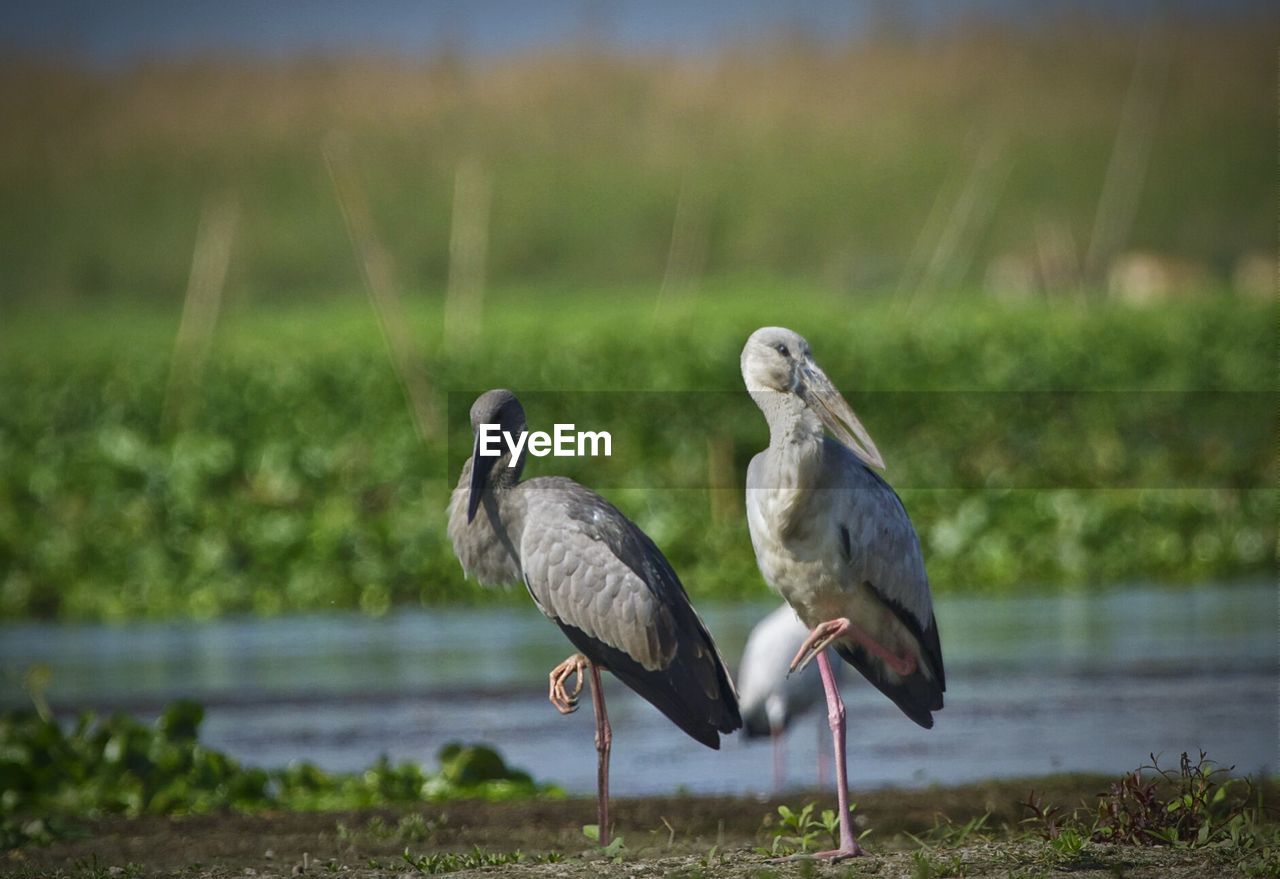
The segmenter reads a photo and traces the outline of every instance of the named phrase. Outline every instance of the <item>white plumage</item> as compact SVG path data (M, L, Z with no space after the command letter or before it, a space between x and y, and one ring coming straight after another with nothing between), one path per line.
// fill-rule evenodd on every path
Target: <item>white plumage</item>
M746 737L778 736L785 732L793 719L823 702L824 697L822 683L816 667L810 667L794 675L788 675L787 664L800 648L810 629L800 621L791 607L784 603L761 620L749 634L738 669L737 680L740 706Z

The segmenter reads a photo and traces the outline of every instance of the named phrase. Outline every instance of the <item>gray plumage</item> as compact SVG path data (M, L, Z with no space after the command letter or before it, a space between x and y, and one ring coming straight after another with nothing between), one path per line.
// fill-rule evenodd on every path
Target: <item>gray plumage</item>
M549 477L520 481L523 459L512 461L505 447L500 458L481 458L481 467L491 467L479 498L471 498L476 455L467 461L449 506L449 537L465 572L486 585L523 583L540 611L556 623L581 653L622 680L696 740L717 749L720 735L741 727L736 693L711 636L689 602L683 586L664 556L643 532L605 499L567 478ZM478 398L472 409L472 424L496 423L514 434L525 429L524 411L509 391L490 391Z
M747 520L759 566L766 581L784 597L807 627L843 616L895 654L913 658L915 669L909 674L900 674L863 646L846 637L832 646L919 725L932 727L932 711L942 708L945 679L940 643L919 541L902 503L891 487L871 467L884 467L879 453L852 411L813 360L807 341L794 332L779 328L765 328L752 335L742 353L743 378L770 426L770 446L752 459L747 474ZM839 438L826 437L824 426Z

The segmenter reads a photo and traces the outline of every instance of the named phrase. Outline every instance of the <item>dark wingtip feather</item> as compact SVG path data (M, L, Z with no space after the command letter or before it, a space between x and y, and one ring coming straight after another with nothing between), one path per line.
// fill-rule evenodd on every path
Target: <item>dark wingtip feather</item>
M714 750L720 749L720 733L730 733L742 726L736 699L730 686L726 691L727 673L721 681L721 698L711 698L702 693L687 669L677 661L664 671L649 671L625 653L562 621L557 623L573 645L593 662L610 671L617 678L660 711L694 740Z
M719 733L730 733L743 726L735 690L711 636L691 605L682 584L666 558L647 535L605 499L568 480L561 481L578 492L567 514L578 522L578 526L632 571L644 584L669 615L676 649L666 668L647 670L630 655L553 616L572 643L587 657L604 668L660 710L669 719L697 741L713 749L719 749Z
M921 658L930 668L940 690L945 691L945 673L939 635L935 619L931 615L927 622L923 622L900 603L888 597L869 581L864 581L863 585L877 601L884 605L913 636L919 645ZM942 707L940 703L932 706L935 710Z
M919 670L897 683L886 680L882 675L883 670L879 661L872 658L859 646L849 646L842 644L834 646L838 655L854 667L872 684L895 703L904 714L923 728L929 729L933 727L932 711L943 708L943 696L939 682L929 679Z

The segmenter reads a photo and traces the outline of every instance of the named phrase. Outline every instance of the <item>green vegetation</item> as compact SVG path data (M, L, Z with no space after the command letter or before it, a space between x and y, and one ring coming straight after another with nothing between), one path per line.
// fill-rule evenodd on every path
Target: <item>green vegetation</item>
M1264 806L1262 789L1249 779L1230 775L1231 769L1213 764L1202 751L1195 762L1184 752L1177 771L1161 770L1157 760L1116 780L1092 802L1068 811L1031 791L1022 807L1030 816L1018 824L993 825L990 812L957 822L935 812L934 826L920 835L907 831L880 839L879 849L900 850L909 841L911 875L917 879L987 875L992 854L1006 870L1017 866L1018 872L1001 875L1039 876L1051 871L1097 869L1107 864L1101 848L1167 846L1183 849L1210 849L1220 861L1249 876L1280 876L1280 829L1276 826L1274 810ZM756 853L772 857L808 853L838 843L837 813L825 809L819 817L812 802L800 809L779 805L777 815L765 814L759 835L772 837L772 844L755 848ZM1012 856L1001 851L1011 842L1021 846Z
M26 310L6 323L0 353L0 617L115 619L360 608L376 615L397 604L523 599L521 594L486 591L464 580L445 539L445 506L471 442L466 413L478 390L507 385L522 394L534 430L564 421L614 434L612 458L531 458L526 476L565 473L601 490L655 537L695 597L764 596L741 511L741 483L749 458L768 441L763 420L742 389L736 360L743 340L756 326L780 322L807 333L821 362L873 431L919 532L936 592L994 592L1057 585L1088 588L1130 579L1183 582L1266 575L1276 541L1273 378L1276 351L1273 310L1223 297L1151 310L1075 305L996 306L961 298L912 307L890 297L864 300L760 287L678 300L653 313L653 299L626 292L560 296L533 292L492 297L477 344L446 355L436 300L409 300L407 330L418 350L435 413L420 440L371 310L362 302L232 310L219 326L203 371L192 370L165 404L175 319L152 309L97 310L77 315Z
M444 506L469 444L465 412L477 390L506 385L522 393L535 429L566 421L614 434L612 459L532 461L530 475L563 472L602 490L656 539L697 597L764 596L741 513L740 479L765 433L737 378L737 352L749 331L772 322L802 331L873 430L920 534L937 592L1257 577L1269 572L1276 541L1273 308L1225 293L1239 262L1266 267L1274 242L1273 166L1275 17L1241 15L1155 23L1143 67L1132 30L1082 18L1015 25L967 20L923 34L878 27L836 49L785 38L696 58L619 57L596 46L480 62L442 53L425 63L380 59L160 62L107 72L13 58L0 66L0 339L0 618L123 619L358 608L375 615L402 604L518 599L465 584L444 540ZM455 290L489 285L482 329L456 324L447 338L441 317L460 171L487 248ZM1116 261L1132 250L1148 250L1176 300L1149 311L1127 310L1098 295ZM383 298L402 294L412 355L390 359L372 312L356 295L371 265ZM207 221L193 286L195 339L171 352L201 216ZM976 294L1000 264L1033 277L1017 306ZM333 181L346 180L344 200L365 260L355 259ZM231 253L224 285L210 255L225 246ZM1118 130L1144 133L1117 151Z
M556 787L534 782L526 773L508 768L499 755L488 746L449 744L440 751L438 769L431 773L412 763L393 765L384 757L359 774L327 773L304 761L279 769L244 767L230 757L201 745L197 739L204 709L188 700L170 704L152 725L120 713L104 718L86 712L68 729L34 711L4 712L0 722L0 848L48 840L67 831L69 819L111 815L177 815L218 811L307 810L349 809L470 798L493 800L562 795ZM411 835L412 826L397 829Z
M60 816L42 819L49 831L3 856L7 872L17 876L106 877L183 874L198 877L263 874L371 876L406 872L441 872L497 866L556 864L552 869L513 872L553 872L574 879L623 877L643 873L689 877L724 876L734 879L848 875L1007 877L1041 879L1068 874L1095 877L1115 875L1198 879L1205 876L1280 877L1280 840L1273 806L1280 789L1276 778L1227 779L1205 764L1212 825L1227 831L1172 844L1118 845L1090 839L1099 802L1108 802L1110 779L1098 776L1047 776L1033 782L1043 801L1080 804L1073 810L1058 810L1063 831L1048 840L1037 821L1022 823L1029 782L1006 780L954 787L892 788L863 792L859 809L877 830L867 843L873 855L830 869L804 858L787 863L774 862L770 842L783 830L778 799L679 796L619 799L616 826L630 844L603 851L579 829L595 807L594 799L545 797L536 801L463 799L434 803L404 801L352 812L289 811L274 806L175 818L153 815ZM1184 791L1177 772L1159 780L1147 770L1143 778L1158 781L1158 800L1166 810ZM809 809L804 832L817 832L808 849L825 847L826 825Z
M1250 779L1230 775L1231 769L1213 764L1202 750L1196 762L1183 752L1177 771L1162 770L1153 754L1151 763L1116 780L1090 804L1067 811L1031 792L1022 806L1030 815L1017 827L1007 825L998 829L987 825L987 815L958 824L942 818L923 838L907 833L919 848L913 853L913 875L919 879L970 876L975 843L1044 840L1033 858L1010 859L1006 867L1018 866L1017 876L1048 875L1048 871L1078 871L1105 868L1108 859L1105 848L1164 846L1211 851L1221 867L1246 876L1280 876L1280 828L1276 827L1274 809L1264 806L1261 784L1257 788ZM1028 867L1029 859L1043 870Z
M959 855L943 858L922 849L912 853L912 879L946 879L946 877L964 877L968 875L963 858Z
M562 861L564 856L554 852L543 855L528 855L518 850L511 852L486 852L477 847L468 853L436 852L428 854L412 855L407 847L402 857L405 863L412 869L423 875L431 875L489 867L519 864L556 863Z
M1107 791L1099 795L1091 824L1075 811L1064 816L1059 806L1043 804L1032 792L1024 806L1031 814L1025 821L1062 853L1079 853L1086 838L1098 843L1138 846L1167 845L1187 847L1229 843L1234 846L1255 844L1253 831L1262 819L1261 795L1252 803L1253 786L1247 779L1232 778L1231 768L1215 765L1202 750L1194 763L1184 751L1177 771L1163 770L1154 754L1150 763L1113 782Z
M836 810L827 809L815 815L815 803L809 803L797 810L782 804L776 809L780 819L772 833L772 842L770 846L757 849L758 853L767 854L773 857L801 854L826 848L839 848L839 819ZM858 841L863 842L870 830L859 835ZM772 824L772 816L766 816L765 826ZM856 803L849 806L851 814L857 809Z
M624 837L615 835L607 845L600 847L600 829L598 824L587 824L582 827L583 835L597 847L602 856L613 859L620 863L627 853L627 849Z
M402 282L413 288L441 288L446 280L455 174L463 161L475 162L490 183L488 276L494 283L655 284L667 271L674 227L681 229L673 280L743 275L796 278L842 291L888 285L953 287L979 279L1002 254L1044 259L1056 275L1090 249L1117 133L1134 111L1125 104L1142 38L1110 19L1046 17L1038 26L969 20L923 34L873 32L845 47L827 48L787 38L695 58L614 56L605 47L479 62L442 54L426 62L310 57L292 62L160 61L105 73L12 58L0 66L0 231L0 296L54 302L89 296L146 296L168 301L185 283L202 204L229 192L241 205L227 291L269 298L355 287L359 281L321 150L345 142L375 225ZM1136 183L1134 217L1118 246L1175 255L1221 280L1230 277L1239 256L1273 250L1275 15L1170 17L1154 33L1153 84L1138 94L1154 107L1148 150L1125 156L1126 184ZM953 248L926 232L966 213Z

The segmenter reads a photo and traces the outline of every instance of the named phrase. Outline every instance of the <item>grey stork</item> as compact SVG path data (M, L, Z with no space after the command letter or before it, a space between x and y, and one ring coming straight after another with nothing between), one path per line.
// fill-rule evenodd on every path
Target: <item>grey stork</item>
M933 723L932 712L942 708L945 677L939 635L919 540L900 498L876 471L885 468L881 455L855 413L814 360L808 341L791 330L767 326L749 336L739 362L746 387L768 422L770 445L750 461L746 483L748 525L758 565L766 582L783 596L811 632L789 665L794 673L816 658L825 689L836 764L840 825L840 848L817 855L832 860L864 854L852 833L847 794L845 709L832 672L827 647L860 672L917 724L929 728Z
M469 413L476 443L450 499L448 534L464 572L485 585L523 583L538 609L558 626L577 651L549 674L549 700L563 715L574 711L588 675L596 721L599 843L609 844L608 774L612 735L599 671L607 670L649 702L697 742L718 750L721 736L742 727L736 692L711 635L695 611L676 573L652 540L603 497L565 477L540 477L521 482L525 447L514 454L506 443L497 456L480 454L481 426L494 425L514 437L527 430L523 406L509 390L491 390L478 397Z

